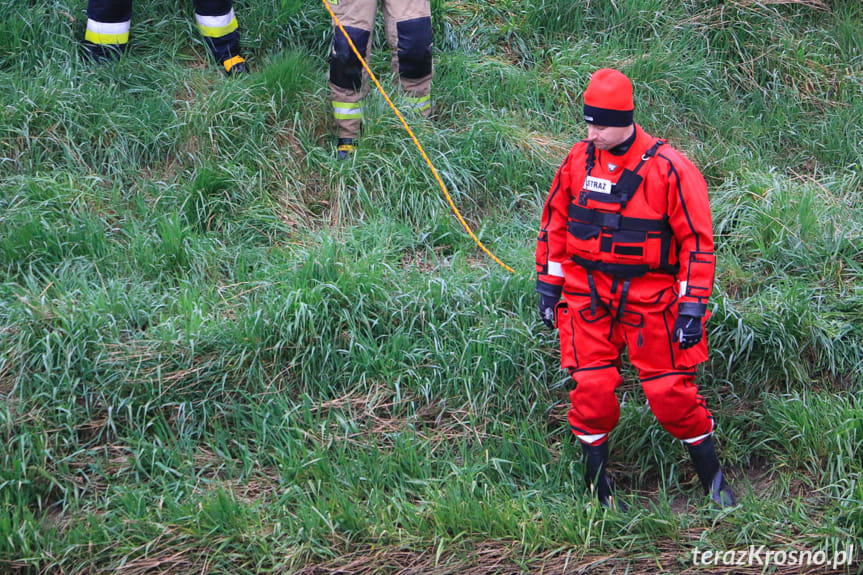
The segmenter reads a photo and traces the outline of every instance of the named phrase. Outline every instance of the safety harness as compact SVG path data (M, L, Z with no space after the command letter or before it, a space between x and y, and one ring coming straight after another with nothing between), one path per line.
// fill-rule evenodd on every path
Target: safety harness
M670 264L669 255L673 234L666 215L660 219L627 217L618 213L606 212L585 207L589 201L613 205L622 211L640 187L643 179L638 173L647 161L654 157L665 141L660 139L642 155L641 160L634 170L624 169L620 177L608 193L584 190L579 193L578 202L568 205L569 232L581 241L600 236L599 252L635 257L643 255L645 247L631 244L646 243L648 236L660 240L660 263L655 267L648 264L603 262L572 255L571 259L586 270L591 294L591 315L595 314L598 296L592 271L600 271L613 277L612 294L616 291L618 283L622 280L620 303L616 315L617 320L622 318L628 295L630 280L653 271L676 275L680 266ZM586 152L586 174L589 178L596 163L596 151L593 143L589 143ZM631 245L614 245L619 241Z

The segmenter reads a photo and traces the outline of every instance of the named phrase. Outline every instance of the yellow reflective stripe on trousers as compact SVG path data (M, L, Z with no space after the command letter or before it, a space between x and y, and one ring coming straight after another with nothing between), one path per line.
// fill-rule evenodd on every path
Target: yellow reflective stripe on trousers
M238 29L238 23L232 8L227 14L219 16L203 16L196 13L196 20L203 37L220 38Z
M415 110L419 110L419 111L427 109L431 107L430 95L419 97L406 97L405 99L409 107Z
M107 23L88 19L85 35L85 40L94 44L110 45L127 44L129 39L130 21L126 21L117 23Z
M332 101L335 119L362 119L362 103L349 103Z

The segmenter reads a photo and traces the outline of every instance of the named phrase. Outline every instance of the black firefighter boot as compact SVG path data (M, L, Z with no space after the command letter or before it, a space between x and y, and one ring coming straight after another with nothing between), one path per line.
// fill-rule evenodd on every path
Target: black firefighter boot
M687 445L694 467L704 490L705 494L710 496L712 500L722 507L734 506L736 501L732 491L726 482L720 467L712 435L696 445Z
M613 485L606 473L606 465L609 454L608 440L598 445L589 445L582 442L583 459L585 466L585 481L592 494L597 497L601 505L606 507L625 511L626 507L613 496Z

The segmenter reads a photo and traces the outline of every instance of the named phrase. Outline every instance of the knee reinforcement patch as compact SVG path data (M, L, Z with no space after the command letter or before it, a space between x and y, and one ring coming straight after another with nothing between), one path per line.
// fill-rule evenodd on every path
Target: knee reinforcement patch
M397 23L398 43L398 59L400 76L412 79L418 79L429 75L432 71L432 43L433 45L431 18L427 17L402 21Z
M330 81L338 87L346 89L360 90L362 83L362 65L354 53L346 37L339 28L335 26L334 33L333 49L330 62ZM362 57L366 58L366 50L371 32L357 28L345 26L346 31Z

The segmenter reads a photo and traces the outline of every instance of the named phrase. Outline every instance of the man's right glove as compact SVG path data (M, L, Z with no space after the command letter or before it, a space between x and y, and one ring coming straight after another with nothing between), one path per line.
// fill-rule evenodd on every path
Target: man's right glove
M559 300L559 296L556 297L540 293L540 299L539 310L541 319L549 329L555 329L555 307Z

